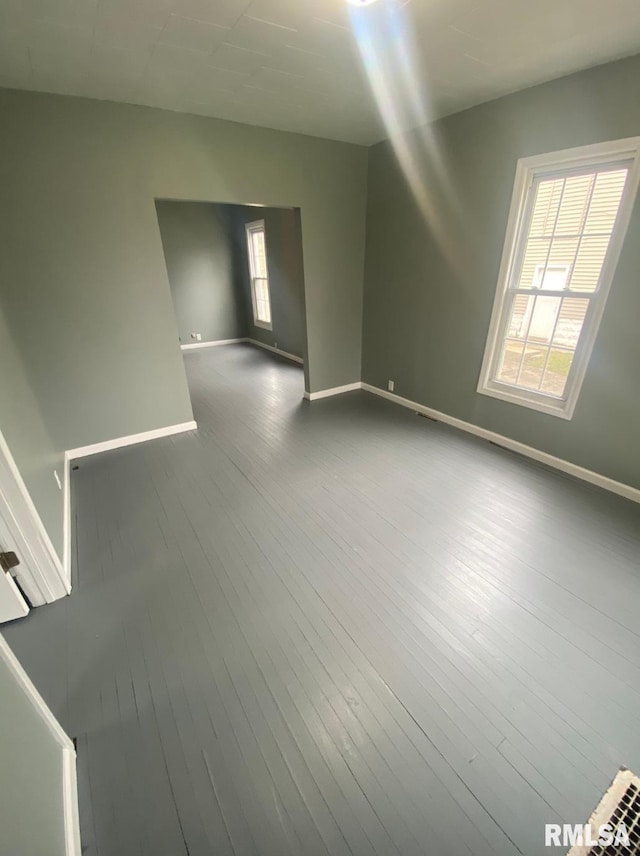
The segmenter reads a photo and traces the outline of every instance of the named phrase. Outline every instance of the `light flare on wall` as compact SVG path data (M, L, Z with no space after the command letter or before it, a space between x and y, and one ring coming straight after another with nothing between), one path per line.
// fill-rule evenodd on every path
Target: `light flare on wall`
M428 82L420 61L413 23L409 15L409 5L398 0L380 0L368 8L349 7L351 26L367 78L387 134L410 189L425 221L449 263L459 270L463 262L456 250L459 246L463 220L457 194L450 175L436 131L433 126Z

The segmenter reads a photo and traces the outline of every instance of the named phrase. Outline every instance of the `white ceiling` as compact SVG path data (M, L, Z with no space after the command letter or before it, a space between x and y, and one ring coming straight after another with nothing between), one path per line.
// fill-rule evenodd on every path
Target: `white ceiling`
M345 0L0 0L0 86L60 93L154 106L370 145L386 136L361 67ZM378 0L382 3L400 2L414 29L422 74L432 100L431 115L438 117L563 74L640 51L640 0Z

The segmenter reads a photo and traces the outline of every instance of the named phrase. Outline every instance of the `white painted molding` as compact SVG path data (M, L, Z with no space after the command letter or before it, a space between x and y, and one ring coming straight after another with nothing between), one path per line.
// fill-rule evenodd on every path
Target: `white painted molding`
M66 856L81 856L82 851L80 833L77 774L77 755L72 743L72 747L63 748L63 795Z
M251 344L270 351L290 360L303 365L303 359L298 356L251 338L244 340Z
M26 486L4 437L0 431L0 503L3 509L3 517L9 527L15 544L14 548L21 558L21 570L18 578L31 602L35 606L56 600L69 593L62 563L54 547Z
M72 544L70 468L70 462L75 459L164 437L197 429L197 424L194 420L189 422L178 424L133 435L126 436L103 442L68 450L65 454L63 492L64 496L63 536L64 540L63 571L67 587L67 594L71 589L71 554Z
M232 344L245 343L249 340L245 337L239 338L209 341L204 341L180 345L180 349L183 351L204 348L227 345Z
M63 569L69 593L72 587L71 582L71 538L72 534L71 521L71 497L70 474L70 459L65 452L63 482Z
M44 722L55 740L61 748L63 772L63 801L66 856L81 856L77 785L76 756L74 745L57 720L14 654L0 632L0 657L7 666L27 698Z
M230 339L203 342L199 342L191 344L181 344L179 348L183 351L224 345L248 343L272 352L297 363L303 364L303 358L262 342L258 340L247 337Z
M476 392L568 420L572 418L586 373L613 278L635 203L640 179L640 136L588 145L525 158L518 160L501 261L485 349ZM499 360L511 305L514 269L524 250L528 218L533 215L530 209L536 180L558 170L566 171L579 167L590 168L622 161L631 161L629 172L606 255L602 265L596 291L589 294L589 306L568 375L563 398L557 398L539 391L527 389L502 382L497 377Z
M355 382L350 384L309 393L308 391L304 390L304 398L310 401L312 401L329 397L356 390L362 389L364 385L360 382Z
M61 747L74 750L73 744L56 719L6 641L4 635L0 632L0 657L12 673L31 703L35 707L56 740Z
M520 454L633 501L640 503L640 490L537 449L505 436L449 415L366 383L361 383L362 389L449 425L492 442L497 445Z
M164 437L197 429L196 421L191 421L122 437L68 450L64 453L67 461L73 460L102 452L108 451Z

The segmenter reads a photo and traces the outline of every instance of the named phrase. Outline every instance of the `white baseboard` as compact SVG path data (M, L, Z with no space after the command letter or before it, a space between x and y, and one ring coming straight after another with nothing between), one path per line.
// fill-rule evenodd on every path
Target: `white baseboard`
M244 340L251 344L270 351L299 364L303 364L303 359L298 356L251 338Z
M246 337L239 338L202 342L198 342L191 344L181 344L180 347L182 351L232 344L248 343L267 350L299 364L303 364L303 358L252 338Z
M63 491L64 498L63 535L64 540L63 551L63 570L67 587L67 593L71 592L71 541L72 537L71 512L70 464L72 460L78 459L102 452L116 449L164 437L197 429L196 421L190 421L119 438L65 451L65 461Z
M515 452L631 500L640 503L640 490L537 449L505 436L449 415L366 383L361 383L362 389L432 418L489 441Z
M362 388L362 382L356 382L337 387L322 390L310 393L305 390L304 395L305 399L312 401L329 397L352 391L358 390Z
M66 856L81 856L77 785L76 752L72 741L62 728L2 635L0 633L0 658L6 665L28 700L42 719L56 742L60 747L62 753L63 783L63 818Z
M239 338L209 341L203 341L180 345L180 349L184 351L188 350L212 347L231 344L244 343L249 340L245 337Z
M107 451L116 449L164 437L198 429L195 420L166 427L117 438L65 451L65 457L68 461Z

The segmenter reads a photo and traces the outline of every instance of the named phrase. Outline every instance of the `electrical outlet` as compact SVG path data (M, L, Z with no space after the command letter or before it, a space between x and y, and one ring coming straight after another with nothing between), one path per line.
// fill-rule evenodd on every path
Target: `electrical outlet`
M202 335L200 333L196 333L196 339L197 341L201 341L202 339Z
M278 341L274 342L274 346L277 350L278 347L278 343L277 342Z
M388 380L388 391L394 392L394 385L395 385L393 380Z
M54 476L59 490L62 490L62 486L60 478L58 474L57 470L54 469Z

